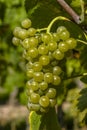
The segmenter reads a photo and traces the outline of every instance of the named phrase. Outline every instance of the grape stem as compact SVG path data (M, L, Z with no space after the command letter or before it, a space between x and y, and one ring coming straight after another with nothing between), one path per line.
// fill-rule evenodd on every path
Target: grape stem
M47 33L50 34L50 30L51 30L53 24L58 20L64 20L71 21L67 18L62 16L57 16L59 17L54 18L48 26L47 29Z
M87 73L83 73L83 74L76 75L74 76L68 77L64 80L75 78L77 78L83 76L87 76Z
M87 42L79 39L77 39L77 41L82 43L86 45L87 45Z
M37 29L37 32L39 32L47 30L47 28L40 28L42 29Z

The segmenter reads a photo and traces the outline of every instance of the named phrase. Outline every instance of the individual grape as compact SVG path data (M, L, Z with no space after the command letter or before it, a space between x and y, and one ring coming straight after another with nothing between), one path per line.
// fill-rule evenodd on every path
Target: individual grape
M57 34L59 33L54 33L52 34L53 36L54 41L58 42L60 39L59 35Z
M33 81L31 84L31 87L33 91L35 91L39 89L39 85L38 82Z
M49 34L45 33L43 35L42 33L41 39L42 37L42 41L45 43L47 43L51 40L51 36Z
M32 58L36 58L38 56L38 52L37 48L33 47L34 48L30 48L27 53L28 53L28 56Z
M56 49L53 53L53 57L57 60L62 60L64 57L64 53L63 53L58 49Z
M54 66L53 69L53 74L56 75L60 75L62 73L62 69L58 66Z
M49 88L46 94L46 96L50 99L51 98L55 98L56 96L56 89L52 88Z
M27 31L28 36L34 36L36 32L36 29L34 28L29 28Z
M49 99L50 103L50 107L54 107L56 105L57 101L57 99L55 98L53 99Z
M26 71L26 75L30 78L32 78L34 73L34 70L33 69L29 69Z
M39 102L39 103L43 108L44 106L44 108L49 106L49 98L46 96L41 96Z
M34 92L31 88L30 88L26 90L26 94L29 96Z
M59 85L61 82L61 78L59 76L55 75L53 77L53 83L51 84L55 85Z
M39 103L40 97L40 95L36 93L31 93L30 97L30 101L33 103Z
M31 27L32 22L31 21L31 20L27 18L25 19L21 22L21 25L22 27L27 29L27 28Z
M44 80L44 76L43 72L35 72L33 77L36 82L42 82L43 78Z
M39 62L44 66L48 65L50 61L49 56L45 55L42 55L41 57L40 55Z
M39 62L34 62L33 67L32 65L33 70L37 72L40 71L41 71L42 67L41 63Z
M65 43L67 42L59 42L58 47L61 52L64 52L68 51L69 47L68 49L68 44Z
M53 74L49 72L47 73L45 73L44 76L44 81L48 83L52 83L53 81Z
M67 27L61 26L59 26L56 31L59 35L61 32L68 30L65 28Z
M12 43L17 46L20 44L20 39L16 37L13 37L12 39Z
M59 34L61 40L67 40L70 36L70 35L69 31L66 30L62 32Z
M43 91L47 89L48 87L48 83L44 81L39 84L39 88Z
M68 44L69 49L73 49L77 46L77 42L74 38L70 38L66 40L66 44Z
M35 104L28 102L28 106L27 106L30 112L31 111L39 111L40 109L40 105L39 104Z
M29 43L30 47L37 47L38 43L38 39L35 37L30 37L29 39Z
M38 49L39 54L44 55L48 53L48 47L45 45L43 44L39 46Z
M13 35L16 37L18 37L19 32L21 29L21 27L16 27L13 32Z
M17 37L23 40L28 37L27 32L28 31L24 29L20 29L18 33Z
M50 51L53 51L57 49L57 42L53 41L51 41L48 43L48 47Z
M29 38L25 38L22 43L22 46L26 49L28 49L30 47L29 42Z

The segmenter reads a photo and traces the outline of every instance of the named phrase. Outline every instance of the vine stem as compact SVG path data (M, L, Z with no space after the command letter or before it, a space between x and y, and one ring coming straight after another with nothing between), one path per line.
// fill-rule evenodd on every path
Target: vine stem
M37 32L39 32L47 30L47 28L40 28L42 29L37 29Z
M47 29L47 33L50 34L50 32L52 25L56 22L54 21L60 20L64 20L71 21L67 18L62 16L57 16L59 17L54 18L48 26Z
M57 2L67 11L65 12L69 12L68 13L74 20L77 24L80 24L82 21L80 17L68 4L63 0L57 0ZM82 8L83 10L83 7Z
M87 45L87 42L83 41L84 40L77 39L77 41L82 43L86 45Z
M87 76L87 73L82 73L84 74L75 75L77 76L68 77L64 80L75 78L77 78L83 76Z

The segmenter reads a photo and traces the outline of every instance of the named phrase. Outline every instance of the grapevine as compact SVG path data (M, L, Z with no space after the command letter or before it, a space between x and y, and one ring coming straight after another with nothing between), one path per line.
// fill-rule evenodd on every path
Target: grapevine
M70 33L67 29L67 28L63 26L59 26L56 30L57 31L53 32L51 30L52 25L53 27L54 22L60 19L63 20L68 20L68 21L70 20L60 16L52 20L50 24L49 24L47 28L40 29L36 29L32 27L32 23L30 19L27 18L21 22L21 27L16 27L13 32L14 37L13 37L12 41L14 45L21 45L24 49L23 54L23 58L25 58L27 62L26 67L26 74L28 78L28 80L26 84L26 91L28 98L28 108L30 111L34 111L43 113L47 113L51 107L52 108L56 106L58 94L57 93L57 88L59 88L61 83L62 83L63 77L63 71L61 65L58 63L61 61L65 58L67 57L66 53L71 50L75 48L77 45L77 41L75 38L71 37Z

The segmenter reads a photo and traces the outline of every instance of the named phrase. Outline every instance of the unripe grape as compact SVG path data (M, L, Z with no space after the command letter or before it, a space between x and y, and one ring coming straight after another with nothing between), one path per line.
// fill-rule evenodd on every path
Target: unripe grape
M62 32L59 34L61 40L67 40L70 36L69 30L68 32L67 30Z
M49 98L46 96L41 96L39 102L39 103L43 108L44 106L44 108L49 106Z
M20 39L16 37L13 37L12 39L12 43L17 46L20 44Z
M38 56L38 52L37 48L33 47L35 48L30 48L27 53L28 53L28 56L32 58L36 58Z
M29 28L27 31L28 36L34 36L36 32L36 29L34 28Z
M65 52L68 51L69 47L67 46L69 45L65 43L67 42L59 42L58 47L61 52Z
M51 84L55 85L59 85L61 82L61 78L59 76L55 75L53 77L53 83Z
M30 37L29 39L29 43L30 47L37 47L38 43L38 39L35 37Z
M41 35L43 36L41 37L43 42L46 43L47 43L51 40L51 36L49 34L45 33Z
M40 105L38 104L36 104L28 102L28 106L27 106L30 112L31 111L39 111L40 109Z
M31 93L30 97L30 101L33 103L39 103L40 97L40 95L36 93Z
M41 63L39 62L34 62L33 66L32 67L35 72L37 72L41 71L42 67Z
M56 98L52 99L49 99L50 103L50 107L54 107L55 106L57 102Z
M18 33L18 38L19 38L23 40L28 37L27 32L28 31L24 29L20 29Z
M53 51L57 49L57 42L53 41L51 41L48 43L48 47L50 51Z
M27 18L21 22L21 25L22 27L27 29L27 28L31 27L32 22L31 21L31 20Z
M18 37L19 32L21 29L21 27L16 27L13 31L13 35L16 37Z
M44 76L44 81L48 83L52 83L53 81L53 74L49 72L47 73L45 73Z
M53 53L53 57L57 60L62 60L64 57L64 53L63 53L58 49L56 49Z
M41 57L40 55L39 62L44 66L48 65L50 61L49 56L45 55L42 55Z
M50 98L55 98L56 96L56 89L52 88L49 88L46 94L47 97Z
M56 75L60 75L62 73L62 69L58 66L54 66L53 69L53 74Z
M39 84L39 88L43 91L47 89L48 87L48 83L44 81Z
M34 73L34 70L33 69L29 69L26 71L26 75L30 78L32 78Z
M34 92L35 91L39 89L39 85L38 82L33 81L31 84L31 88Z
M29 96L34 92L30 87L28 90L27 88L26 94Z
M65 28L67 27L61 26L59 26L56 31L59 35L61 32L68 30Z
M54 33L52 34L53 36L54 41L58 42L60 39L59 35L57 34L59 33Z
M48 47L45 45L43 44L39 46L38 49L39 54L40 54L44 55L48 53Z
M69 49L73 49L77 46L77 42L74 38L70 38L66 40L66 44L68 45Z
M25 38L22 43L22 46L26 49L28 49L30 47L29 42L29 38Z
M43 72L35 72L33 77L36 82L42 82L43 78L44 80L44 76Z

